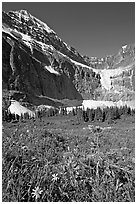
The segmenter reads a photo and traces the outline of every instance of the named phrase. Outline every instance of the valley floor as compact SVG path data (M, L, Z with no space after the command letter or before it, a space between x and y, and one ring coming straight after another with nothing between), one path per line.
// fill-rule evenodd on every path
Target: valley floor
M130 116L129 117L117 120L113 123L109 124L106 122L87 122L79 121L76 116L55 116L53 117L47 117L34 121L33 120L16 123L7 123L3 122L3 139L2 137L3 147L3 201L87 201L134 201L135 197L134 181L135 145L135 118ZM39 192L39 196L31 196L35 186L43 190Z

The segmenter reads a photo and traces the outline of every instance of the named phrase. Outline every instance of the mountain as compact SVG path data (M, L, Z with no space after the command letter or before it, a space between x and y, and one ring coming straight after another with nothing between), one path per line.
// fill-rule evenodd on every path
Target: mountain
M126 101L134 100L135 82L135 47L132 43L132 45L128 45L122 46L118 53L103 58L91 57L83 56L84 60L88 63L88 65L92 67L94 71L100 75L101 79L101 89L96 89L96 94L94 95L98 95L100 99L107 100L117 101L120 100Z
M61 100L81 100L85 99L106 100L132 100L134 97L134 66L135 68L134 46L127 46L120 51L115 55L100 59L96 57L95 58L91 57L82 56L73 48L69 46L59 38L55 32L45 23L33 16L25 10L21 10L19 11L11 11L7 13L3 12L2 17L2 84L3 92L12 94L16 98L24 100L36 105L43 104L54 105L55 100L59 105Z
M117 68L121 66L127 66L134 63L135 61L135 48L134 44L130 45L126 45L122 46L120 50L116 54L107 56L107 57L102 58L94 57L83 56L84 60L88 63L87 64L93 68L98 69L113 69Z

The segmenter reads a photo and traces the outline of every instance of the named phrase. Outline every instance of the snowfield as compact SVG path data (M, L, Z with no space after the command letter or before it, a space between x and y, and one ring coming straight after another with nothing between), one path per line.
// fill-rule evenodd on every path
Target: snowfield
M106 108L108 105L108 107L115 106L115 103L111 101L102 101L88 100L83 100L83 104L82 102L83 108L85 110L87 110L87 108L92 109L97 109L97 107L104 108Z
M54 106L44 105L40 105L35 109L38 110L44 110L55 109L55 107Z
M20 116L26 114L24 113L28 113L30 117L32 117L36 114L34 112L25 107L21 105L20 104L18 101L14 100L12 102L11 100L11 105L9 106L8 111L12 114L16 114Z
M103 101L87 100L83 100L82 105L83 105L83 109L86 110L88 109L86 108L93 109L97 109L97 107L99 107L103 109L104 108L114 106L121 107L119 106L124 106L126 105L132 109L136 108L135 107L135 101L121 101L121 100L117 102L109 101Z

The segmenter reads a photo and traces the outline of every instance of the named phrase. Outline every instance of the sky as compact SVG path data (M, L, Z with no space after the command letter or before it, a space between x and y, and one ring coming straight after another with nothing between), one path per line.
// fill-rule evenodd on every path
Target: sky
M2 2L2 10L7 12L11 10L19 10L23 9L26 10L34 16L46 23L50 28L54 30L61 39L69 45L73 47L82 55L101 57L117 53L121 46L129 44L135 43L135 2Z

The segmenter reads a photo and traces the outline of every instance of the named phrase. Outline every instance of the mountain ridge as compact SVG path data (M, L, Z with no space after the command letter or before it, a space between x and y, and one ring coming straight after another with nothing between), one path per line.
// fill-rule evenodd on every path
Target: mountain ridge
M69 48L67 44L61 41L61 40L52 29L49 28L46 23L44 23L38 19L27 12L27 16L26 16L22 14L22 9L20 13L20 11L11 11L7 13L3 13L6 15L11 18L14 22L15 23L11 25L10 21L7 20L6 23L7 23L9 27L11 27L15 29L20 25L21 27L17 29L19 30L25 34L26 32L28 36L32 36L33 38L39 40L37 41L43 42L46 44L52 45L54 47L59 51L60 51L64 54L66 54L74 60L87 64L84 62L82 56L72 47ZM28 18L28 14L30 17L32 18ZM25 12L24 9L23 12ZM5 20L6 16L4 19ZM23 17L25 16L25 18ZM32 27L33 25L33 29Z
M134 95L134 90L132 81L134 73L129 73L129 77L125 77L125 84L119 86L123 88L119 90L118 84L124 78L117 78L122 74L130 72L134 72L135 51L134 46L126 46L124 52L120 52L113 56L104 58L101 64L99 58L95 58L92 61L90 57L83 57L73 48L69 46L58 37L57 34L44 23L27 12L27 11L22 10L20 11L11 11L7 13L3 12L2 14L3 20L3 72L2 70L3 88L10 90L14 90L23 92L32 98L39 95L50 97L56 99L67 99L74 100L91 99L98 100L103 98L113 100L116 91L123 94L129 91L130 95ZM106 77L105 70L109 70L109 79L107 76L108 84L106 86L104 82ZM113 73L113 69L120 69L118 77ZM118 83L115 81L114 77L118 79ZM117 98L116 100L120 100L123 96ZM111 91L112 97L108 97ZM131 97L127 97L128 101Z

